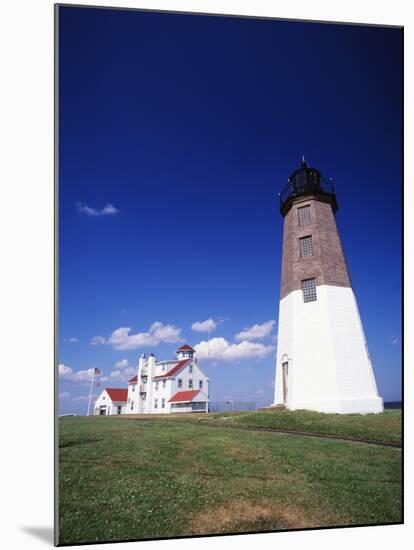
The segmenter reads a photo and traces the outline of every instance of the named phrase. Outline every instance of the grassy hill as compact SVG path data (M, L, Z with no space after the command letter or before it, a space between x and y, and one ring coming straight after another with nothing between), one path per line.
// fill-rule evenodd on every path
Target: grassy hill
M347 437L393 444L401 444L402 436L401 410L389 410L381 414L370 414L366 415L352 414L345 415L320 413L309 411L295 411L269 409L261 411L243 412L211 415L200 417L200 421L215 425L227 425L254 428L277 429L281 430Z
M60 544L66 544L207 534L401 522L401 449L350 441L334 440L238 429L236 425L252 427L285 427L299 426L300 430L358 434L385 441L397 441L400 433L400 411L390 411L383 415L347 416L330 415L332 423L312 413L277 411L228 415L174 416L137 418L126 416L114 417L60 418L59 456L60 518ZM236 429L222 428L220 423L231 423Z

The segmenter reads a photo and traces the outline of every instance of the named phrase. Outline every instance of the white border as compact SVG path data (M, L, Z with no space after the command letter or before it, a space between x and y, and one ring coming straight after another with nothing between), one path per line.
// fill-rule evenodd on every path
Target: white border
M2 521L1 543L6 549L46 548L52 544L28 532L29 527L39 532L52 525L53 447L52 437L53 429L53 184L53 2L49 0L20 0L2 4L0 23L1 81L0 121L1 148L0 175L2 203L0 218L2 240L0 300L2 327L1 351L2 393L1 489ZM413 72L407 52L414 51L413 23L410 19L410 3L402 0L370 2L361 0L335 2L320 0L293 0L283 3L260 0L201 0L96 1L75 3L116 6L307 19L404 25L406 44L406 99L413 95ZM128 547L182 549L222 547L238 549L260 544L265 550L279 546L287 550L298 547L325 549L372 546L386 550L397 545L405 547L409 536L414 534L413 523L412 469L406 468L406 525L398 526L284 533L138 543L130 543ZM413 192L406 184L405 209L405 227L406 281L414 281L412 258L414 228L412 212ZM407 369L405 375L406 403L406 465L413 464L412 395L414 386L413 369ZM407 366L413 359L413 338L409 330L413 325L413 293L410 286L406 286L405 345ZM412 128L413 107L406 102L406 152L413 150ZM16 385L24 385L32 389L36 399L29 403L18 403ZM406 165L406 183L414 179L407 152ZM125 549L125 543L112 546ZM94 548L109 548L106 544Z

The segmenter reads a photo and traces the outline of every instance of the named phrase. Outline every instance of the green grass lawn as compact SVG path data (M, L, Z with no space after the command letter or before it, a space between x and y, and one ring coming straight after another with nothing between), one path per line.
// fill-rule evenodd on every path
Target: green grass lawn
M346 436L361 439L365 439L387 443L401 444L402 434L401 410L388 410L381 414L370 414L366 415L352 414L345 415L337 414L327 414L308 411L295 411L268 409L262 411L227 413L200 416L198 421L217 425L228 425L244 427L271 428L292 431L298 431L328 435Z
M195 416L184 422L167 416L155 422L122 417L65 418L60 420L59 454L60 518L60 544L181 536L214 533L228 533L299 528L401 522L401 449L351 442L215 427L205 428ZM239 415L238 422L253 422L249 415ZM258 412L256 422L262 422L262 415L270 414ZM212 422L223 415L210 415Z

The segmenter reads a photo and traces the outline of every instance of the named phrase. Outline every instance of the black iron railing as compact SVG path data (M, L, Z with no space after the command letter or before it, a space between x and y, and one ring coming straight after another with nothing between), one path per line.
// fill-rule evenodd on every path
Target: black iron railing
M308 194L321 195L327 195L331 197L334 210L335 212L337 209L336 196L333 181L332 179L323 178L315 169L315 173L311 173L303 171L295 173L289 180L279 195L280 201L280 210L283 211L290 201L297 197Z

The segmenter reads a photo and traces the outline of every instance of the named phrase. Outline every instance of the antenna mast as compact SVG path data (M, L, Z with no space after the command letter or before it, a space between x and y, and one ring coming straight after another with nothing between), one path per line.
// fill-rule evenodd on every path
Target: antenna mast
M210 335L211 331L209 328L208 333L208 397L207 408L207 412L210 412L210 402L209 404L210 398L210 393L211 395L210 388L210 357L211 353L210 348Z

